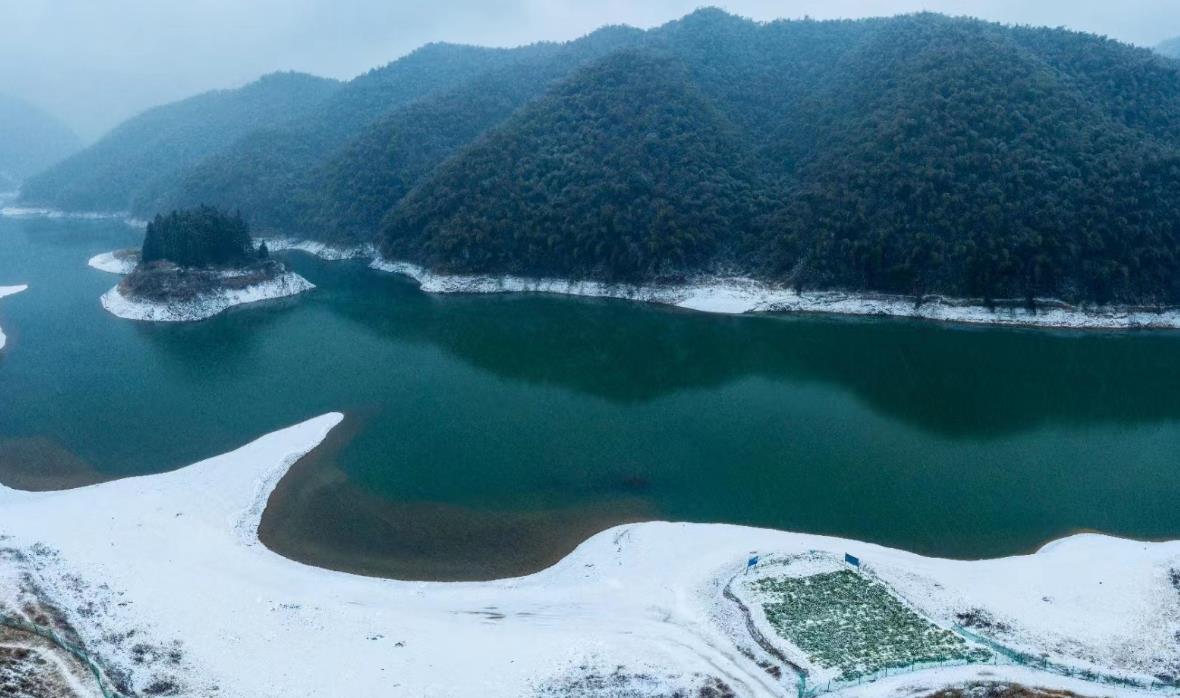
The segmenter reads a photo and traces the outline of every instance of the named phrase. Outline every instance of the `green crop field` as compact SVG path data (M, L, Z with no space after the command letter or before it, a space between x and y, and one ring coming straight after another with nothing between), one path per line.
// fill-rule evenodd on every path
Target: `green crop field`
M837 680L854 680L888 669L907 667L916 663L959 661L988 661L991 656L990 651L972 646L953 632L938 627L917 614L892 595L883 584L846 570L803 577L770 577L755 581L752 586L763 595L763 612L777 633L806 653L813 664L838 671Z

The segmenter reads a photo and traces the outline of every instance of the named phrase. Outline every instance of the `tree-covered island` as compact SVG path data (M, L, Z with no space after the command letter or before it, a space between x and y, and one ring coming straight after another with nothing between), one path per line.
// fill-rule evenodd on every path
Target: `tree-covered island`
M148 224L138 266L120 283L119 290L125 298L160 303L184 302L225 291L241 290L276 279L287 272L283 264L271 258L265 242L255 245L248 225L239 212L231 214L211 206L202 205L191 209L173 211L167 215L158 215Z

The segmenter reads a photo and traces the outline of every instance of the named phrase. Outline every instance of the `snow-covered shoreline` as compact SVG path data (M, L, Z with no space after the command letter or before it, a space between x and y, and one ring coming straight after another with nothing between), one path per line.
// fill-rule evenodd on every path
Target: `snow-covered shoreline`
M258 242L265 242L270 252L294 250L304 252L328 261L337 261L355 259L368 259L376 257L376 250L372 244L365 244L344 246L315 241L276 237L261 237Z
M774 677L741 649L743 622L720 590L743 571L748 555L856 554L873 577L887 583L916 610L940 625L951 626L966 609L994 621L991 632L1003 643L1077 667L1135 676L1172 671L1180 664L1180 595L1173 586L1180 564L1180 542L1142 543L1086 533L1058 541L1031 555L971 562L935 559L850 540L724 525L655 522L620 526L591 537L557 565L527 577L479 583L413 583L356 576L302 565L269 552L257 539L257 524L274 486L297 459L321 442L342 417L334 412L263 437L237 450L170 473L127 479L64 492L24 493L0 487L0 531L6 552L0 561L0 604L15 602L5 581L25 574L66 615L93 653L137 691L159 680L181 686L180 695L289 696L321 695L522 696L617 668L669 692L715 676L741 696L794 696L794 676ZM1147 695L1127 688L1089 683L1023 667L985 665L927 670L845 690L844 695L897 696L974 680L1009 680L1100 695Z
M0 286L0 299L27 290L27 285L15 285L13 286ZM4 349L7 339L1 327L0 330L0 350Z
M412 263L391 261L377 257L370 264L372 269L406 275L418 282L423 291L430 293L543 293L621 299L667 305L704 312L726 314L765 313L806 313L909 318L954 323L1077 329L1180 329L1180 308L1171 308L1158 312L1143 309L1111 307L1089 309L1074 307L1052 299L1039 299L1036 314L1020 307L990 308L964 300L930 296L918 303L911 297L829 291L798 294L795 290L740 277L712 279L686 285L641 285L500 276L437 274Z
M184 322L204 320L236 306L293 296L314 289L315 285L294 272L285 272L272 279L238 289L223 289L214 293L203 295L193 300L175 303L163 303L125 297L117 284L101 297L102 307L115 316L125 319L158 322Z
M88 260L89 267L108 273L123 275L130 274L138 264L139 260L138 250L120 250L96 255Z
M28 217L46 218L53 219L98 220L116 219L131 220L128 213L124 212L67 211L38 207L8 206L0 209L0 216L17 218Z
M14 206L2 206L0 210L0 217L19 218L43 218L57 220L121 220L128 225L137 228L143 228L147 227L147 221L131 216L128 212L78 211L66 211L55 209L36 207Z

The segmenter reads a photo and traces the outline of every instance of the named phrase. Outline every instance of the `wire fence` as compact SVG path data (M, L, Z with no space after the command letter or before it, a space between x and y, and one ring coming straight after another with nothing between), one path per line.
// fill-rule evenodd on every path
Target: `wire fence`
M114 689L102 668L94 662L82 648L66 639L54 630L31 622L23 618L0 613L0 625L37 635L71 654L84 664L91 672L104 698L124 698Z
M1122 676L1075 667L1051 661L1046 656L1027 653L1007 647L962 626L954 626L955 631L966 638L991 649L996 655L1005 659L1013 665L1024 666L1068 677L1109 685L1172 694L1180 694L1180 683L1174 680L1166 681L1154 677L1140 676Z
M805 675L799 676L797 687L797 698L814 698L818 696L856 686L868 684L887 677L946 667L998 665L1021 666L1094 683L1180 696L1180 683L1149 677L1119 676L1071 666L1050 661L1045 657L1022 652L1005 646L960 626L953 626L954 631L967 639L990 649L993 654L989 661L962 659L940 661L916 662L906 665L888 668L848 680L831 680L809 684Z

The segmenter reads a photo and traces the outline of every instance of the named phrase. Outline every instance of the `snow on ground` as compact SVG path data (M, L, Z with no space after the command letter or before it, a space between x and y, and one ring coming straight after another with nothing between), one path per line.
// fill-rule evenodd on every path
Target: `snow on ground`
M1039 299L1036 313L1020 307L990 309L967 301L931 296L918 303L911 297L833 292L799 293L790 288L775 286L747 278L721 278L683 285L640 285L499 276L436 274L414 264L375 258L370 266L374 269L407 275L416 280L424 291L432 293L478 293L531 292L625 299L670 305L705 312L732 314L759 312L821 313L867 316L892 316L960 323L1103 329L1158 328L1180 329L1180 309L1168 309L1161 312L1145 309L1108 307L1094 309L1073 307L1052 299Z
M19 207L0 207L0 217L24 218L33 217L56 219L94 220L115 219L127 219L128 214L121 212L76 212L34 207Z
M228 454L170 473L134 478L64 492L28 493L0 488L0 532L27 574L117 677L139 692L149 685L179 687L179 696L477 696L578 695L643 695L722 682L740 696L794 696L795 678L788 672L777 678L744 653L731 622L740 611L721 592L743 570L749 554L793 556L814 551L858 554L873 575L938 624L970 611L1006 624L1005 638L1079 666L1093 663L1115 674L1148 670L1180 663L1180 648L1174 640L1180 597L1170 575L1180 564L1180 543L1141 543L1093 535L1071 536L1032 555L980 562L943 561L854 541L733 526L652 522L617 527L591 537L557 565L528 577L480 583L415 583L362 577L302 565L276 555L257 542L256 529L269 494L291 464L323 439L342 416L331 413L269 435ZM913 694L914 688L996 678L1101 695L1144 695L1016 667L984 666L925 671L845 690L850 695L878 698ZM12 593L0 577L0 601Z
M13 286L0 286L0 298L22 292L27 290L27 285L17 285ZM6 337L1 328L0 330L0 349L3 349L6 343Z
M349 246L343 246L314 241L285 238L261 238L260 242L265 241L269 251L298 250L321 258L328 261L336 261L350 259L363 259L372 258L377 254L373 244L365 244Z
M139 250L130 249L104 253L94 256L88 260L88 266L98 270L113 274L124 275L130 274L139 263Z
M214 316L232 307L261 301L294 296L316 287L297 273L285 272L273 279L239 289L224 289L212 294L205 295L191 301L175 303L163 303L128 298L121 293L117 284L100 298L104 309L116 316L126 319L161 322L199 321Z

